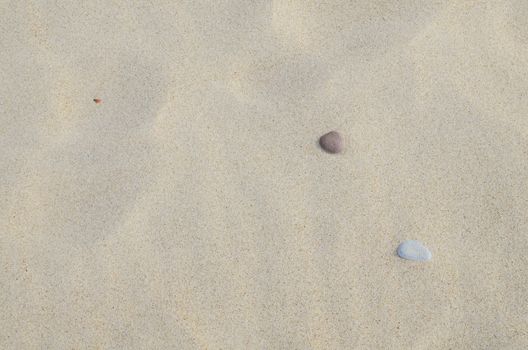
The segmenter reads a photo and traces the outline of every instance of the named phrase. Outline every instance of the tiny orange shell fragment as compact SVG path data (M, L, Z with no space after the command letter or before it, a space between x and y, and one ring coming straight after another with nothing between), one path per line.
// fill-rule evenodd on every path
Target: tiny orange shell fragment
M97 104L99 104L103 101L100 99L96 98L92 100Z

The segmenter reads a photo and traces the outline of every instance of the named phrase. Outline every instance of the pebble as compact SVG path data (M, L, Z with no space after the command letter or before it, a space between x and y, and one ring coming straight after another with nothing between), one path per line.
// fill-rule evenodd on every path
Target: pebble
M334 154L343 152L344 144L342 136L336 131L331 131L327 133L320 137L319 141L320 145L326 152Z
M431 252L421 242L414 240L407 240L399 245L397 252L400 257L404 259L418 261L427 261L431 260L432 256Z

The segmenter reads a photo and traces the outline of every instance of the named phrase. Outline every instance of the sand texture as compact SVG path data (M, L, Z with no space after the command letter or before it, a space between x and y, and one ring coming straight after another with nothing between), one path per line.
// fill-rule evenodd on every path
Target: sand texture
M240 349L511 350L528 349L528 1L419 1L415 0L293 1L21 1L0 0L0 349ZM395 249L405 240L421 240L432 253L432 261L422 263L399 259ZM319 137L332 129L342 134L345 148L341 154L328 154L319 147Z

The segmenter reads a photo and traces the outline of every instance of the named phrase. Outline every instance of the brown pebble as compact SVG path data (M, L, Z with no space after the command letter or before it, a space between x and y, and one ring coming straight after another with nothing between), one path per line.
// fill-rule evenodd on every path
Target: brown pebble
M99 104L103 101L100 99L96 98L92 100L97 104Z
M331 131L326 134L322 136L321 136L319 141L320 145L326 152L334 154L336 153L340 153L342 152L344 147L344 143L342 137L339 133L335 131Z

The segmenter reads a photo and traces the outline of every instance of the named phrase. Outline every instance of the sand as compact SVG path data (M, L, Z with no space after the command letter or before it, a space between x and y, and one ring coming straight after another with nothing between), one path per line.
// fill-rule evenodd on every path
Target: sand
M527 349L528 343L528 5L527 1L136 1L0 1L0 148L0 349ZM421 264L398 258L396 246L408 238L424 242L434 258ZM318 138L329 130L340 130L347 149L340 155L329 155L318 147Z

